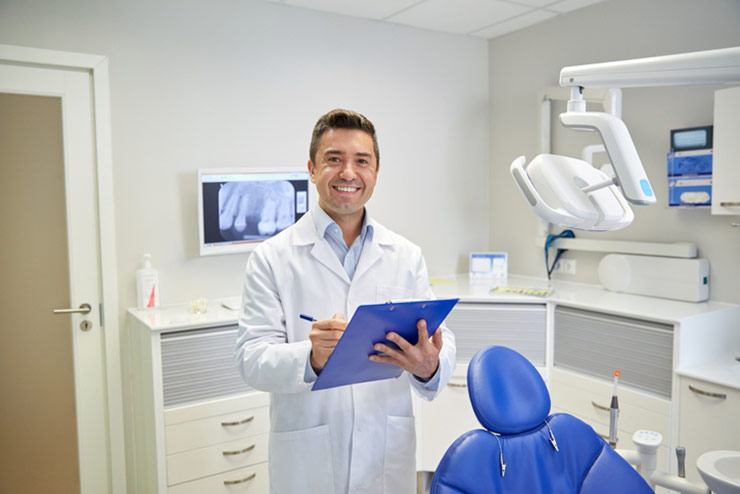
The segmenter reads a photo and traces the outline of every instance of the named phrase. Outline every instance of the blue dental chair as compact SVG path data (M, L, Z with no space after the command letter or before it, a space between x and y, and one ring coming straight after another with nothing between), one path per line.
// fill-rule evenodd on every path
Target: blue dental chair
M558 413L550 415L550 397L545 384L536 368L519 353L506 347L494 346L478 351L469 364L467 379L471 403L477 419L484 428L470 431L458 438L448 449L437 468L431 484L431 494L496 494L500 493L543 494L647 494L653 492L637 471L616 453L590 426L570 415Z

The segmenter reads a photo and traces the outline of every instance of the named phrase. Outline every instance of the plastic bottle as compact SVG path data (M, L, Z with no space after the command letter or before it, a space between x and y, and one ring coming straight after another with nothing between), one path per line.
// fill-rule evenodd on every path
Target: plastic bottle
M147 253L143 257L143 261L142 268L138 269L136 273L137 291L137 304L138 308L152 308L159 307L160 303L159 298L159 291L158 274L156 270L152 268L151 261L151 255Z

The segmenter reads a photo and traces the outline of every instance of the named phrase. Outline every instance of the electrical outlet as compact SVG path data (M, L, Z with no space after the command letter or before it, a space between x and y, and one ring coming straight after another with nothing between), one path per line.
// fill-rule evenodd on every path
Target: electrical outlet
M558 260L555 266L555 271L561 274L574 275L576 274L576 259L569 259L565 258L567 259L562 259Z

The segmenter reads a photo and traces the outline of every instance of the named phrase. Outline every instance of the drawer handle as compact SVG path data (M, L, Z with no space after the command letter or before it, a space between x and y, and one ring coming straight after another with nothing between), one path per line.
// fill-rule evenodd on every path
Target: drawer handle
M253 473L248 476L240 480L226 480L223 482L225 486L237 485L240 484L245 483L252 480L256 477L256 473Z
M243 425L250 422L254 419L254 415L240 421L226 422L221 422L222 427L230 427Z
M460 383L456 383L448 382L448 386L456 388L467 388L467 384Z
M225 451L221 453L225 456L231 456L243 454L248 452L254 449L255 448L255 444L253 444L249 446L248 447L241 450L233 451Z
M740 202L720 202L720 206L725 207L740 207Z
M597 409L600 410L609 412L611 408L600 405L593 401L592 402L592 406Z
M722 399L726 399L728 396L724 393L716 393L702 390L694 387L695 386L690 385L688 386L691 391L700 395L707 396L713 398Z

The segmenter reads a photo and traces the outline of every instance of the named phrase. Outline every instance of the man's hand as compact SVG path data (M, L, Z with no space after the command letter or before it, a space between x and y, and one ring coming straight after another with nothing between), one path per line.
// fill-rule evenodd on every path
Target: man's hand
M342 313L337 313L330 319L318 321L314 322L309 337L312 345L312 349L310 359L311 366L317 375L321 372L327 361L348 324Z
M432 337L428 337L426 321L422 319L417 322L418 336L418 343L414 346L395 332L387 333L386 338L397 345L400 349L396 349L381 343L375 344L374 349L388 356L372 355L368 358L373 361L390 363L398 366L422 379L430 379L437 370L439 363L439 354L443 344L442 331L438 328Z

